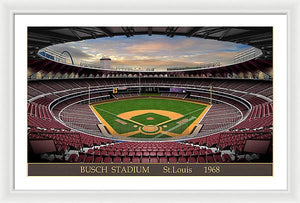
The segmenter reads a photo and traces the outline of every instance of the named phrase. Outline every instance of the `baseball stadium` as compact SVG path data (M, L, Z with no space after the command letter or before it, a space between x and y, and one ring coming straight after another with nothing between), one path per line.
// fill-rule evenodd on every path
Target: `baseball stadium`
M28 62L27 73L28 163L60 162L65 163L213 163L257 162L272 163L273 147L273 27L28 27Z

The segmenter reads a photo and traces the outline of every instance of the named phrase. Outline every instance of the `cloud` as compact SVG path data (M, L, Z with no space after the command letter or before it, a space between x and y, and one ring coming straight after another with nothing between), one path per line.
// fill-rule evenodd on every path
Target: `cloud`
M114 66L121 67L193 67L198 66L203 63L201 62L192 62L176 61L168 60L168 61L156 59L147 59L143 60L118 60L112 61L112 65Z
M193 55L188 57L183 57L182 61L183 60L187 60L196 62L200 60L205 63L218 62L220 62L224 64L229 63L231 62L236 53L234 52L217 52L215 53L206 53L197 55Z
M164 51L170 50L170 49L174 47L172 45L167 43L153 42L148 42L144 43L134 44L130 46L125 48L125 50L133 54L148 53L152 53Z
M81 60L96 62L103 57L111 57L113 66L151 67L155 66L160 67L199 66L199 64L219 62L223 64L227 64L231 62L236 53L241 50L249 47L250 46L237 44L229 42L225 42L214 40L209 40L198 38L189 38L182 36L175 36L172 38L166 36L156 35L151 36L145 35L139 35L129 38L123 36L108 38L101 38L56 45L52 46L54 50L61 51L66 50L70 52L77 64L79 64Z

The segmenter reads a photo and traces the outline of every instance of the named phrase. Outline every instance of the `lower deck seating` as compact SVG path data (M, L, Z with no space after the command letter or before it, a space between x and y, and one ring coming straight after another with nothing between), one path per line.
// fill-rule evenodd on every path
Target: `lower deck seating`
M236 151L237 152L243 152L244 147L246 142L246 140L254 139L271 140L272 138L272 130L269 128L263 128L265 129L257 130L246 130L228 131L209 136L200 138L192 139L186 141L186 143L204 145L210 147L214 146L218 146L220 149L224 149L229 148Z
M59 162L94 163L212 163L235 162L246 161L237 157L237 155L245 155L242 149L246 139L272 139L272 135L270 130L251 132L231 132L221 133L211 136L191 140L184 142L114 142L108 139L94 137L83 134L70 131L44 130L33 128L31 128L28 135L30 140L45 139L53 139L57 149L56 155L60 155L61 158L54 160ZM44 159L43 161L48 161Z

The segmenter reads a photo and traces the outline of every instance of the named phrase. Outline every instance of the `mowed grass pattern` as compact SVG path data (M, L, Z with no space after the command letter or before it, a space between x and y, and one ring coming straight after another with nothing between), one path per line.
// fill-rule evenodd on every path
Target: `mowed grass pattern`
M164 122L171 119L168 118L170 117L165 116L152 113L148 113L144 114L132 117L131 120L138 122L144 125L158 125L156 124ZM150 118L151 118L154 120L146 120Z
M117 117L119 114L130 111L139 110L163 110L175 112L184 115L184 117L177 120L172 121L162 125L163 131L167 131L179 134L183 132L190 124L194 122L197 117L203 112L206 106L201 104L187 101L177 100L172 99L150 98L137 98L133 99L123 100L118 100L111 102L104 103L93 105L96 110L117 133L121 134L138 130L140 126L135 123L131 122L127 120L123 120ZM162 115L161 119L155 118L154 119L154 115L148 115L144 116L140 115L141 116L136 116L134 120L140 123L150 125L155 125L160 123L165 120L164 116ZM158 137L162 138L169 136L164 134L152 135L146 135L141 133L137 133L131 137L138 137L149 138ZM148 122L145 118L153 116L154 120ZM120 123L115 120L118 119L126 122L126 125ZM186 122L179 124L177 122L183 120L184 118ZM153 122L156 120L158 122Z

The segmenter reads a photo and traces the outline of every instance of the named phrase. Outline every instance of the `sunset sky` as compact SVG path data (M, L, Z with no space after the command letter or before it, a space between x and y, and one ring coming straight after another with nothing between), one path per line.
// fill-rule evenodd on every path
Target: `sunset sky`
M150 36L146 35L139 35L128 38L125 36L120 36L109 38L101 38L55 45L50 48L55 50L61 52L66 50L70 52L74 60L74 63L79 65L82 60L92 62L98 62L101 57L108 57L112 59L112 66L116 67L194 67L203 64L220 62L222 64L228 64L236 53L244 49L249 48L249 46L245 45L219 41L196 38L189 38L182 36L175 36L172 38L161 35L154 35Z

